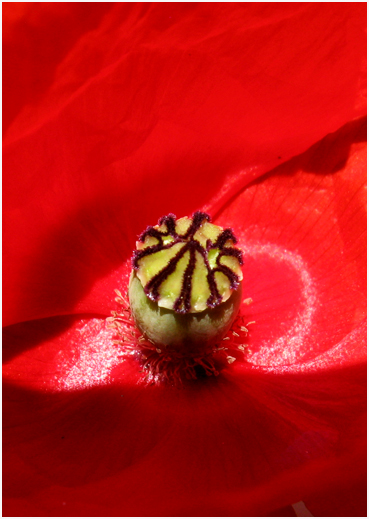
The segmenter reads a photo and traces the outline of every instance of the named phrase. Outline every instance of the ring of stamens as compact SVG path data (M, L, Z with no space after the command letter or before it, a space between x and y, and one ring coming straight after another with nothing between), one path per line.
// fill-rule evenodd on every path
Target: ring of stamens
M107 318L107 325L116 331L116 344L122 347L126 354L137 358L142 367L143 381L149 384L165 382L174 385L182 385L185 380L197 380L201 374L208 376L218 376L221 370L228 365L232 364L237 358L243 358L249 352L247 344L248 328L252 323L245 323L245 318L239 315L226 336L219 342L206 349L195 357L189 356L184 353L171 348L161 349L137 329L131 314L127 297L122 295L120 291L116 290L118 310L112 312L112 316Z

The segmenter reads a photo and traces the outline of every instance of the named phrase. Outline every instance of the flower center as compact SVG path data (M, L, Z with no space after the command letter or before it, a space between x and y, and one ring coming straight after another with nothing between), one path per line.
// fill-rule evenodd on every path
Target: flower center
M225 229L210 223L210 217L206 213L196 212L191 218L185 217L177 220L173 213L161 218L156 226L149 226L139 237L132 259L132 270L128 287L129 311L121 296L118 301L124 308L110 319L123 343L129 344L127 337L131 336L143 367L151 380L181 381L185 378L196 378L198 373L217 375L222 367L232 362L236 358L230 354L229 340L226 336L238 314L242 298L242 251L234 246L237 242L232 229ZM131 315L137 330L127 333ZM238 354L245 349L241 343L232 349Z
M169 309L181 314L202 312L209 308L213 308L229 299L233 290L237 289L242 278L242 252L234 246L237 242L232 229L223 229L210 223L210 217L206 213L196 212L191 219L186 217L177 220L172 213L161 218L156 226L147 228L140 236L132 260L132 264L138 278L141 282L146 295L160 307Z

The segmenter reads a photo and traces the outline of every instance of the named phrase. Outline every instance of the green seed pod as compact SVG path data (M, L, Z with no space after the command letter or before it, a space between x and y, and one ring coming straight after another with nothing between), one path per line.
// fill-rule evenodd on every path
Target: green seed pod
M186 355L195 355L213 346L222 339L229 329L238 313L242 298L242 269L242 253L235 245L237 241L231 229L223 229L210 223L210 217L205 213L195 212L192 218L182 218L178 220L171 214L160 219L157 226L147 228L140 236L132 260L133 267L129 287L129 299L132 314L139 329L146 337L160 349L173 349Z
M231 326L238 313L242 299L242 285L238 287L227 301L215 307L202 312L181 314L159 306L156 302L151 301L146 295L140 281L134 271L131 275L129 287L129 297L132 314L139 330L158 347L169 347L189 356L194 355L221 341Z

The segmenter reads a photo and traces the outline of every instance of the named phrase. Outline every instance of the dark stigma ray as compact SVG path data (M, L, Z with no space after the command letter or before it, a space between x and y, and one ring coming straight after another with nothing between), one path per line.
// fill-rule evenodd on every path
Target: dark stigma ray
M227 276L230 282L230 286L232 289L236 289L239 285L239 277L228 267L224 265L220 265L220 266L212 270L213 273L220 272Z
M176 312L181 313L188 313L191 307L192 278L193 274L196 264L196 260L195 249L193 245L192 246L193 242L189 242L189 246L190 256L189 262L185 270L182 282L182 286L181 291L179 296L176 300L173 308Z
M205 265L207 269L207 280L209 288L211 294L207 300L207 304L210 308L214 308L218 304L221 302L222 298L218 290L215 279L214 273L211 268L208 260L207 253L204 249L200 244L195 242L196 244L196 250L202 255Z
M144 243L146 237L149 236L158 239L159 243L161 246L163 242L162 237L165 235L159 231L152 226L149 226L138 238L140 242Z
M174 237L178 236L175 229L175 224L176 216L171 213L159 219L159 225L165 224L168 232L164 235L170 235Z
M158 290L160 286L167 278L171 274L175 271L178 262L189 248L189 243L186 243L182 248L168 263L164 268L160 271L148 282L144 288L146 294L151 300L157 301L160 296Z
M190 237L192 239L197 230L199 229L204 221L205 220L210 222L210 217L207 213L203 213L203 212L198 211L193 214L193 220L189 228L184 235L180 236L181 238L186 239Z
M237 243L237 239L234 235L233 230L229 228L227 228L222 231L222 232L218 237L216 241L212 246L211 248L215 248L222 249L227 241L230 240L235 244Z
M181 242L179 239L176 240L166 245L157 244L146 248L145 249L135 250L132 259L132 265L134 269L138 269L139 268L138 261L144 257L153 254L162 250L167 250L171 248L175 245Z
M226 256L232 256L237 258L241 266L242 264L243 266L243 255L241 250L233 248L228 248L224 247L221 251L219 255L217 260L220 260L221 257Z
M179 243L183 243L183 246L161 271L150 279L144 288L146 294L152 301L158 301L160 297L159 289L163 282L175 271L179 261L187 251L191 251L189 261L183 274L181 290L178 298L174 301L173 308L176 313L188 313L191 309L192 280L196 265L196 251L200 253L204 261L207 272L206 278L210 292L210 295L206 303L209 308L213 308L222 302L222 297L218 289L215 277L215 272L222 272L229 280L231 289L236 289L239 285L240 280L238 275L230 268L220 263L220 259L224 256L235 257L241 266L243 262L243 256L241 250L231 247L225 247L228 240L236 245L237 241L232 229L228 228L221 231L214 243L209 239L207 239L205 248L193 237L205 222L210 222L212 218L206 213L198 211L193 214L191 223L184 234L178 234L176 230L176 217L172 213L159 219L158 225L165 225L167 231L160 231L150 225L139 237L139 241L143 243L148 236L158 239L157 244L135 251L132 258L132 266L136 271L140 268L138 261L145 257L170 248ZM218 249L219 253L216 260L216 267L212 269L208 260L208 252L213 249ZM165 245L162 239L167 236L171 236L173 241Z

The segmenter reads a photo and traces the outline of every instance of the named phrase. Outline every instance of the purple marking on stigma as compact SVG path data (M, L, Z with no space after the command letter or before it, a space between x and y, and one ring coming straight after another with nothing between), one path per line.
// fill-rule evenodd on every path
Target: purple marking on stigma
M232 256L237 258L241 266L242 264L243 266L243 254L241 250L239 249L224 247L221 251L217 259L217 263L219 261L221 257L226 256Z
M218 237L216 241L213 245L212 248L217 248L222 249L227 241L230 240L235 244L237 243L237 239L234 235L233 230L229 228L225 228L222 232Z
M168 244L164 245L161 243L145 248L146 249L135 250L131 261L132 265L132 267L136 270L139 268L138 261L142 258L160 251L163 250L169 249L181 241L178 239Z
M192 239L197 230L201 227L202 224L206 219L209 223L211 220L210 216L206 213L205 213L198 211L193 214L192 218L192 222L189 228L185 234L181 236L181 238L186 239L190 237Z
M234 256L242 266L243 262L243 256L241 250L224 246L230 240L233 244L238 243L232 229L228 228L221 232L214 243L209 239L206 240L206 249L194 238L194 234L198 231L205 221L211 222L210 216L206 213L198 211L193 214L190 226L183 235L177 233L175 228L176 220L175 215L171 213L159 219L158 226L166 225L166 231L162 231L150 226L139 236L139 241L144 242L147 236L153 237L159 240L157 244L135 251L132 258L132 267L137 270L139 266L138 261L146 256L172 247L176 244L183 243L183 247L168 262L166 266L148 281L144 288L146 294L152 301L158 301L160 297L159 289L162 284L175 270L180 260L188 250L191 256L183 274L182 284L180 293L173 306L174 311L184 314L189 312L191 308L191 297L193 273L196 267L196 251L200 253L204 261L207 271L207 280L209 288L211 294L206 303L209 308L213 308L222 302L222 297L219 292L215 278L215 272L222 272L229 280L231 289L236 289L239 285L239 276L228 267L219 263L222 256ZM208 252L212 249L219 249L219 254L216 261L216 267L211 269L208 259ZM164 236L171 236L174 240L168 244L164 245L163 240Z
M239 279L237 275L228 267L224 265L220 265L220 266L212 270L213 273L217 272L221 272L228 277L228 278L230 282L230 288L234 289L238 288L239 284Z
M159 240L159 244L162 244L162 233L156 229L152 226L149 226L139 237L139 241L143 243L144 243L146 237L149 236L153 237Z
M158 291L161 284L165 281L167 277L175 271L178 262L189 248L189 243L186 243L182 248L168 263L165 267L154 276L149 281L144 288L146 295L151 299L155 301L159 299L160 295Z
M164 234L166 235L170 235L177 238L177 234L175 228L175 224L176 216L171 213L166 216L161 217L158 222L159 225L165 224L167 228L168 233Z
M178 313L189 313L191 306L191 300L192 278L193 274L196 264L196 258L195 251L194 242L189 242L190 259L184 273L181 291L179 296L176 300L174 304L173 309Z
M208 272L207 277L208 284L211 294L207 301L207 307L213 308L221 303L222 297L219 292L216 284L214 272L211 268L208 260L207 253L201 245L197 242L197 248L198 252L202 255L204 262Z

